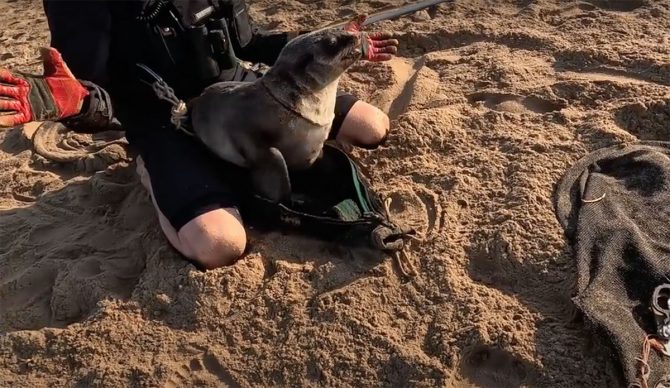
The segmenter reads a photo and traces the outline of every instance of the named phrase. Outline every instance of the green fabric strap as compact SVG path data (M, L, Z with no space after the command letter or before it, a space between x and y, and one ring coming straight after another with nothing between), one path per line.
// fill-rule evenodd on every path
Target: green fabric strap
M363 208L363 213L369 213L371 210L368 205L368 200L361 187L361 183L358 179L357 171L356 167L353 162L354 161L349 160L352 171L352 177L354 182L354 186L356 190L358 197L359 202Z
M347 199L334 206L333 210L337 215L340 220L345 221L356 221L361 217L361 213L359 208L355 202L351 199Z
M356 166L353 161L349 160L351 169L354 186L357 198L354 199L350 198L343 200L331 208L331 211L336 215L339 220L347 222L351 222L359 220L363 214L371 212L367 196L358 177Z

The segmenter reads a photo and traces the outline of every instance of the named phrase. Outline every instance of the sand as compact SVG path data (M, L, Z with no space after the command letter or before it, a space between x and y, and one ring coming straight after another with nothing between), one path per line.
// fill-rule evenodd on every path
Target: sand
M412 245L410 256L419 273L415 279L404 281L389 258L357 256L327 249L325 244L304 237L249 231L252 250L234 266L202 273L180 258L161 233L151 202L134 171L134 161L125 151L122 132L95 136L51 132L33 137L34 127L0 130L0 386L384 386L615 386L615 361L571 304L576 274L574 262L550 203L554 185L567 167L593 149L637 139L670 139L670 2L646 0L592 1L519 0L515 1L458 0L427 12L377 26L395 31L401 43L398 57L388 63L357 63L343 78L342 87L387 111L393 120L388 144L378 150L354 150L378 193L394 198L393 215L417 227L426 241ZM47 24L39 1L5 0L0 3L0 66L40 72L36 48L49 43ZM315 27L338 17L400 3L394 0L368 2L261 0L251 2L252 17L265 28Z

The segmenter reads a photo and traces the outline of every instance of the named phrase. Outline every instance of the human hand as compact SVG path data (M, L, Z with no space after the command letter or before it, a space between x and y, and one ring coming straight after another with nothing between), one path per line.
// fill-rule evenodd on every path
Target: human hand
M397 51L397 47L399 43L397 39L392 39L392 33L388 32L363 33L362 31L361 36L362 53L363 59L374 62L386 61L390 60Z
M362 23L366 20L367 16L368 15L362 14L360 14L351 19L345 26L344 28L346 31L353 32L361 32L362 28Z
M64 62L60 53L55 48L41 48L41 53L43 64L43 75L35 75L13 72L0 67L0 126L8 127L22 124L32 121L54 121L73 116L80 112L85 98L89 93L86 89L74 76Z
M390 60L395 53L397 53L398 40L392 38L393 34L389 32L374 32L370 33L362 31L362 23L366 20L367 16L363 14L354 17L345 25L344 30L353 33L357 33L361 35L361 48L363 59L374 62Z

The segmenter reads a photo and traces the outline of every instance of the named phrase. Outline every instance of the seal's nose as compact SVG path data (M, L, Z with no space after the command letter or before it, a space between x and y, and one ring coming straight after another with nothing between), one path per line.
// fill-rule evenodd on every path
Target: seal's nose
M362 43L361 38L362 40L362 35L359 33L357 33L352 36L354 46L359 47L361 47Z
M345 34L346 40L351 40L352 38L355 42L359 42L360 41L361 33L356 31L346 31Z
M362 51L362 35L359 33L353 33L352 36L352 41L354 49L353 48L353 53L357 56L361 55Z

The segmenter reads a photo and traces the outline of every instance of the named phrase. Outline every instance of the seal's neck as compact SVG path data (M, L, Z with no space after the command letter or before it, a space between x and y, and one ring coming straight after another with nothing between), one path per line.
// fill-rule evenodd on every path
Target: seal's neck
M305 119L315 124L326 126L332 123L340 76L329 80L323 79L321 75L304 68L298 73L275 71L271 68L259 81L264 83L275 98Z

